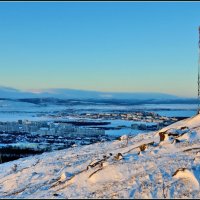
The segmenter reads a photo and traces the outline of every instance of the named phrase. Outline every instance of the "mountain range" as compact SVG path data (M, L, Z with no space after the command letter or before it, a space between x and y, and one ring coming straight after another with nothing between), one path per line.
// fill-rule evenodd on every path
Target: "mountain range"
M130 93L126 92L106 92L92 91L86 90L66 89L60 88L54 89L36 90L28 91L24 91L8 87L0 87L0 98L20 99L23 98L49 98L70 99L130 99L145 100L149 99L170 100L174 100L182 98L174 95L173 95L162 93L131 92Z

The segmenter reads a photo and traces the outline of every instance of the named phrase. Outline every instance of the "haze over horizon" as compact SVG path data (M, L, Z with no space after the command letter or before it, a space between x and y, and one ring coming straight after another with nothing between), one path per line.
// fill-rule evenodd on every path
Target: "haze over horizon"
M168 100L179 99L187 99L188 97L174 95L165 93L157 92L122 92L124 91L114 92L110 91L110 92L106 91L88 90L75 89L65 88L54 88L44 89L26 90L22 90L15 88L0 86L0 98L10 98L14 99L23 98L46 98L50 97L57 98L65 99L72 98L81 98L85 99L89 98L98 99L128 99L132 100L141 99L147 100L150 99L164 99ZM188 99L193 98L192 96Z
M0 2L0 64L1 68L0 73L0 85L23 90L37 90L53 88L64 88L105 92L136 92L163 93L186 97L196 97L197 89L198 34L198 30L200 15L200 2L78 2L8 2Z

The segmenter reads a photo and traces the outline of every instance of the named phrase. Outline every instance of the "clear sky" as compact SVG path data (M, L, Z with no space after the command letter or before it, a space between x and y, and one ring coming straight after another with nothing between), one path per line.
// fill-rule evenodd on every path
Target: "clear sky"
M200 24L200 2L96 2L0 2L0 85L22 89L68 88L104 91L139 92L160 92L173 94L190 97L196 96L197 84L198 42L198 27Z

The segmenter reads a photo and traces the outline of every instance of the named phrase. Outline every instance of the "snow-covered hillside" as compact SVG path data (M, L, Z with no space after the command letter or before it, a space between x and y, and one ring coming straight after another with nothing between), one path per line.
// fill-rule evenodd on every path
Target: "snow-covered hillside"
M65 150L57 151L27 158L20 159L16 161L5 163L0 165L0 198L107 198L200 198L200 190L199 186L200 180L200 114L189 119L184 120L159 131L140 135L130 138L123 136L118 140L112 142L98 143L82 147L77 147Z

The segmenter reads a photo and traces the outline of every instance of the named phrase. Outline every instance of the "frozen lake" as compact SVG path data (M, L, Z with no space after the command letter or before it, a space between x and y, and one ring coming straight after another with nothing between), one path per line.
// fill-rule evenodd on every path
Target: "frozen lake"
M162 111L153 111L156 113L162 116L173 117L191 117L197 113L197 111L195 110L174 110L164 111L160 110Z

